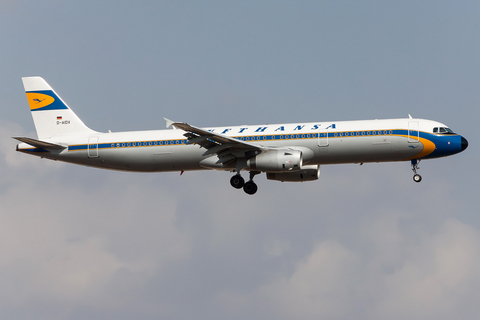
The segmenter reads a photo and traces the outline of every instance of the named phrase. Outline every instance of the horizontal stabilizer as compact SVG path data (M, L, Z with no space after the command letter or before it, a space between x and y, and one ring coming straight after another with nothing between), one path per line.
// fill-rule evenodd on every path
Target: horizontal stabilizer
M47 142L25 137L12 137L15 139L35 147L50 150L55 150L64 149L67 147L65 146L64 146Z

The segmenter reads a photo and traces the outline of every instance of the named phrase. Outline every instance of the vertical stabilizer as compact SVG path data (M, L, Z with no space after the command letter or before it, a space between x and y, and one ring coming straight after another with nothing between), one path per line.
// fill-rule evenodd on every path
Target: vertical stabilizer
M80 119L54 91L42 77L23 77L22 79L26 93L27 98L35 125L38 137L40 140L63 135L89 134L95 132L86 126Z

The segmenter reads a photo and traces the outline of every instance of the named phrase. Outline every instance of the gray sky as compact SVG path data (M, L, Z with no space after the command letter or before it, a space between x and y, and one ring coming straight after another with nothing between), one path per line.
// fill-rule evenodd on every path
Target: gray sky
M480 285L479 155L478 127L480 95L480 3L476 1L261 1L210 1L206 4L195 1L0 1L0 310L3 319L453 319L477 319L479 313L478 292ZM202 172L143 174L104 171L43 160L15 152L14 136L36 136L20 77L42 75L88 126L100 132L165 128L162 117L207 126L387 118L412 116L440 121L467 138L471 146L458 156L421 162L422 183L414 184L409 163L323 166L320 181L304 183L279 183L256 177L260 192L252 197L230 187L228 172Z

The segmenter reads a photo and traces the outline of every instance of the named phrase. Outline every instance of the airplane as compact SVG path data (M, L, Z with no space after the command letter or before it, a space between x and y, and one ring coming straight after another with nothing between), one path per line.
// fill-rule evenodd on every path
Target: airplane
M317 122L280 124L249 125L200 128L184 122L177 122L165 118L167 129L159 130L121 132L97 132L86 126L42 77L23 77L23 82L38 138L13 137L21 142L16 147L16 151L44 158L97 168L137 172L181 172L195 170L222 170L234 173L229 182L235 189L243 189L246 194L254 195L258 188L253 179L257 174L266 173L267 179L285 182L305 182L319 179L321 165L333 164L410 161L416 183L423 179L417 172L421 160L439 158L459 153L468 147L468 141L440 122L410 117L397 119ZM241 171L249 171L249 180L245 182Z

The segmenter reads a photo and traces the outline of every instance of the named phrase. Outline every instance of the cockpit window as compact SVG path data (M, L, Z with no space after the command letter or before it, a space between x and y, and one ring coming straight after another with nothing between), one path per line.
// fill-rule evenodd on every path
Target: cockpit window
M433 128L433 133L448 134L454 134L454 133L450 128L446 127L437 127Z

